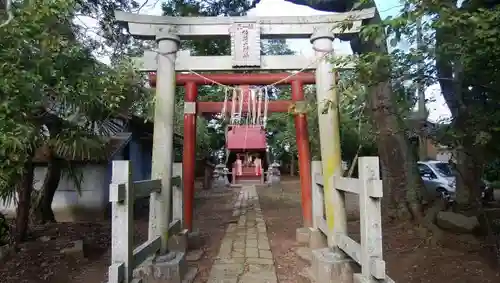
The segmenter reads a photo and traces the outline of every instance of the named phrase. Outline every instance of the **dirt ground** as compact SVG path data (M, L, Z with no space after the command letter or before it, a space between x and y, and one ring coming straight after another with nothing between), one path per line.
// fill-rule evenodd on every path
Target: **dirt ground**
M13 253L0 264L0 278L2 283L25 283L45 282L62 283L107 282L107 272L110 261L110 237L111 227L109 221L102 220L91 223L59 223L36 226L32 228L28 241L19 245L17 251ZM147 209L139 208L136 212L134 241L136 246L147 239ZM61 250L66 247L71 246L73 242L78 240L83 240L83 256L81 253L76 256L63 254Z
M425 239L420 238L411 225L387 226L383 228L384 238L384 258L387 263L389 276L397 282L433 282L487 283L500 282L500 268L491 266L491 261L486 254L480 240L476 239L472 236L459 236L451 233L444 235L443 240L440 244L434 245Z
M228 191L217 193L202 193L198 194L195 200L195 204L194 229L199 229L201 236L201 245L204 252L203 257L194 264L198 267L198 274L194 283L200 283L207 282L209 277L213 259L216 257L227 226L230 222L234 220L232 215L233 209L233 203L239 190L228 190ZM192 247L195 249L199 247Z
M28 242L19 245L17 252L11 255L0 264L0 278L6 283L24 282L28 283L35 282L80 282L74 279L79 275L79 271L95 265L95 260L98 261L105 257L110 258L107 254L110 238L110 229L108 223L104 223L53 224L35 227ZM89 258L75 258L61 253L61 249L68 245L75 240L84 240L84 249L92 252L85 255ZM101 273L97 282L101 282L104 277ZM89 275L93 280L97 279L95 274Z
M480 240L470 236L460 236L452 234L444 234L444 243L436 246L421 238L416 230L410 224L402 225L387 225L383 226L384 258L387 263L389 277L397 282L412 283L435 283L448 282L473 283L500 282L500 266L495 270ZM293 250L295 246L295 229L301 225L302 221L300 202L300 188L298 182L289 179L282 183L282 188L260 188L259 193L261 205L266 220L271 246L277 267L279 282L295 282L302 283L307 282L298 275L306 264L296 256ZM357 239L359 229L359 221L349 221L349 228L350 236Z
M0 283L35 283L39 282L60 283L94 283L107 282L107 272L110 261L110 224L108 220L91 223L60 223L34 227L28 241L18 246L18 251L0 263ZM212 263L211 259L216 255L226 227L232 216L232 202L235 192L231 191L226 193L206 194L201 192L195 197L194 228L201 231L201 247L194 247L204 249L204 255L198 262L189 264L197 265L200 271L195 282L199 283L206 282ZM148 228L147 219L148 212L146 207L140 205L136 210L135 231L135 241L136 245L146 241ZM62 249L77 240L83 240L84 246L84 258L77 258L61 253Z
M106 282L106 274L109 263L110 227L108 220L91 223L63 223L37 227L32 232L30 241L19 246L19 251L0 264L0 283L35 283L39 282L68 283ZM442 282L478 283L500 282L500 274L490 266L481 241L473 238L448 234L444 237L446 241L441 246L433 246L424 239L409 225L384 225L384 255L388 268L388 274L397 282L411 283ZM308 281L298 275L306 264L295 255L295 230L302 225L299 184L296 179L285 178L281 187L259 187L260 204L266 221L271 246L280 283L307 283ZM194 263L200 270L195 282L200 283L207 281L213 259L216 255L228 223L234 220L232 216L232 204L237 191L227 191L223 193L208 193L201 191L196 196L196 202L194 225L201 233L200 247L204 252L202 258ZM135 243L141 243L147 238L147 209L138 209L135 230ZM74 240L83 240L85 258L76 259L59 251ZM348 224L354 239L359 228L359 222L352 221Z
M269 187L265 186L258 188L260 204L265 220L267 226L268 236L275 263L278 280L281 283L306 283L310 281L298 275L306 265L306 262L300 260L293 250L298 246L295 241L296 237L296 229L302 226L302 216L300 202L300 192L298 184L296 181L285 180L280 187Z

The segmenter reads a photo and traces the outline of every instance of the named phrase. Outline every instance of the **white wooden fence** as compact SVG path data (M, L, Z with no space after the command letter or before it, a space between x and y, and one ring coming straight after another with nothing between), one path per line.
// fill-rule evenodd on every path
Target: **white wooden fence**
M336 177L333 178L334 189L340 191L359 195L360 229L360 236L361 242L359 243L348 236L346 228L337 229L333 229L337 233L334 235L334 248L340 249L361 266L362 273L354 276L361 276L363 282L393 282L386 274L385 262L383 258L381 211L381 199L383 195L383 188L379 172L379 161L378 157L360 157L358 161L358 179L354 178ZM327 223L325 215L324 187L321 164L321 161L313 161L311 168L312 173L313 203L313 217L315 227L323 232L327 237L331 237L332 230L327 227ZM345 214L335 216L345 219Z
M112 204L111 213L112 220L111 245L111 264L109 268L108 279L108 283L130 283L128 282L140 283L132 281L132 270L149 257L157 253L161 247L161 236L155 236L149 235L148 240L134 249L134 214L134 199L148 197L153 193L157 193L161 192L162 185L160 179L136 181L131 181L131 171L130 162L125 160L121 161L113 161L112 168L112 177L109 194L109 199ZM176 210L182 212L182 208L173 207L174 213L173 219L170 223L168 230L169 235L175 231L180 230L181 220L176 217ZM182 193L176 193L177 190L173 189L173 203L179 202L178 198L182 198Z

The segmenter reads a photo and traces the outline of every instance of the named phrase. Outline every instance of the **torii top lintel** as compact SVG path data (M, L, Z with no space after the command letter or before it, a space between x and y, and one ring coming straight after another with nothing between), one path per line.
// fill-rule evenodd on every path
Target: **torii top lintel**
M182 39L188 39L204 37L228 37L230 34L229 26L236 23L258 23L260 26L260 32L263 38L309 38L317 29L326 29L335 34L350 34L359 32L362 25L362 20L373 18L377 8L369 8L343 13L338 13L330 15L308 16L266 17L179 17L164 16L143 15L118 11L115 12L115 17L118 22L126 24L129 31L135 37L147 39L154 39L159 29L169 26L172 32ZM338 24L344 22L352 22L352 27L347 29Z

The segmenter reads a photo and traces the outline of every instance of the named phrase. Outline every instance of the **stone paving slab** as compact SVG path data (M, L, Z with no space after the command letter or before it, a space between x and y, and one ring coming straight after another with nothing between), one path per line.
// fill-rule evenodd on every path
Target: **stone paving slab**
M226 232L221 244L218 255L213 264L208 282L209 283L277 283L277 278L272 254L268 240L266 226L259 203L256 187L251 185L242 187L233 207L233 216L238 220L228 225Z

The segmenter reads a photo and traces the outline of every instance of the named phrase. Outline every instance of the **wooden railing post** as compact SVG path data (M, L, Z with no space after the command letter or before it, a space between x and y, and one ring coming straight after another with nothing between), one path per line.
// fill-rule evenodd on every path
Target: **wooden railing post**
M386 275L385 263L383 259L382 238L381 203L381 199L383 195L383 187L379 172L379 161L378 157L360 157L358 163L359 179L342 177L339 176L335 177L335 189L344 193L350 193L359 195L360 227L361 241L359 243L349 237L347 233L335 233L335 238L334 245L328 245L333 249L332 254L337 249L342 250L348 257L361 266L362 273L354 274L354 282L380 282L393 283L394 281ZM326 225L321 207L317 202L326 196L321 196L317 193L325 189L323 181L315 172L320 170L320 166L313 162L311 171L313 182L313 194L314 214L315 216L321 213L321 217L315 217L315 227L321 231L328 237L332 237L332 232Z
M109 198L112 205L112 235L111 258L111 264L109 268L108 283L125 283L142 282L140 279L132 280L132 271L153 255L157 255L161 250L163 237L159 235L153 237L139 245L134 250L133 234L134 236L133 222L134 200L137 198L151 197L152 194L161 194L163 187L162 178L136 181L131 181L132 168L129 161L113 161L112 166L112 180L110 186ZM181 223L182 217L182 206L178 206L175 211L180 219L175 219L169 222L167 233L178 233ZM182 167L178 163L174 165L174 178L170 181L174 187L181 187L180 175ZM175 195L173 202L182 202L182 190ZM149 222L154 221L158 219L154 217L149 219Z
M175 178L177 177L180 178L178 185L173 180L172 182L173 186L172 191L172 209L173 213L172 220L177 220L181 221L181 225L183 225L183 194L182 175L183 177L182 170L182 163L173 163L173 170L172 177Z
M373 279L386 279L385 268L385 263L383 259L382 234L381 209L381 200L383 192L381 182L379 176L379 161L378 157L360 157L358 166L359 178L361 186L359 194L360 199L359 203L360 209L361 254L360 263L362 270L362 276L371 283Z
M131 173L129 161L113 161L112 166L112 180L110 186L109 199L112 204L111 213L112 228L111 237L111 265L109 269L109 283L115 283L128 282L132 279L133 263L133 209L135 196L133 190L130 177Z
M313 227L318 229L320 225L319 221L323 219L324 213L324 209L323 186L317 184L318 177L322 178L321 174L322 172L322 166L321 161L311 161L311 173L312 187L311 185L312 191L312 199L313 221Z

